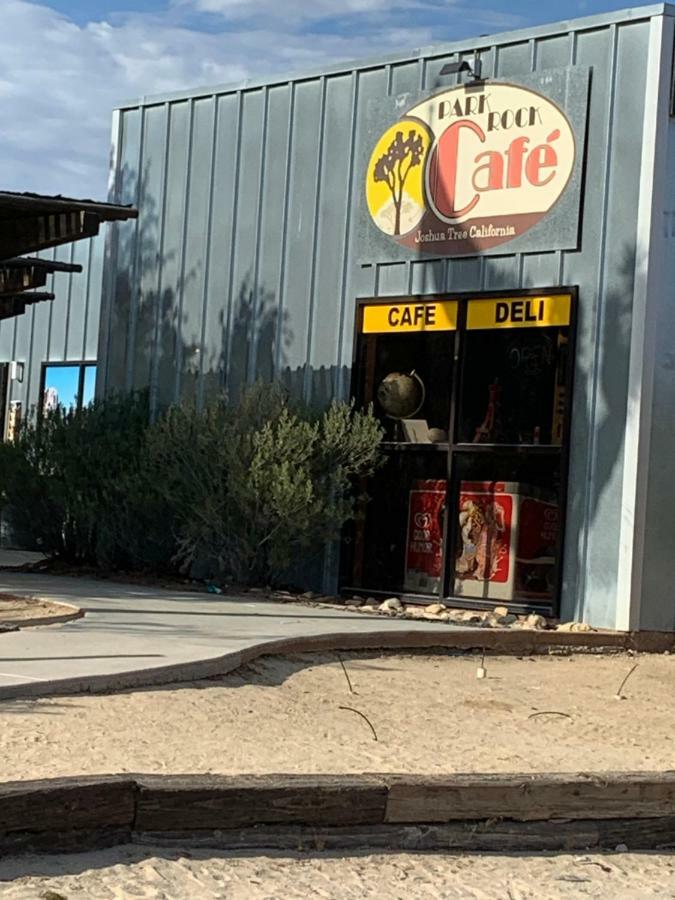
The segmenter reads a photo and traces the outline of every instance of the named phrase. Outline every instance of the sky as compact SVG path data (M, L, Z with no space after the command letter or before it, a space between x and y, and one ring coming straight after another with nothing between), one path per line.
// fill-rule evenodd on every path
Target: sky
M273 73L313 70L334 62L413 49L421 46L629 7L629 0L383 0L42 0L0 0L0 102L2 129L0 144L0 189L32 191L106 199L112 110L117 104L142 96L206 85L229 83Z

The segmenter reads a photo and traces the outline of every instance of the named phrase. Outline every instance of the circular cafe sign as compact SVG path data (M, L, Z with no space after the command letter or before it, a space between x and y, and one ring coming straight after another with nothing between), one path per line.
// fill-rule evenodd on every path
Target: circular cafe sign
M366 196L369 213L379 229L407 248L438 255L463 255L490 249L522 235L540 221L562 195L574 168L576 150L574 134L565 114L550 100L533 91L506 83L482 83L455 88L435 95L412 107L380 137L371 155L366 178Z

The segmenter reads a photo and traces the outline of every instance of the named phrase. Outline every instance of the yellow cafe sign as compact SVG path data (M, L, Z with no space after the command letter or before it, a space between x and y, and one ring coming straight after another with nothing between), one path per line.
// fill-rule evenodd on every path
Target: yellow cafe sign
M571 297L568 293L555 295L478 298L467 300L466 323L467 330L557 327L569 325L571 320ZM363 306L361 330L364 334L421 332L430 331L454 331L458 328L459 302L451 298L432 302L418 302L368 303Z

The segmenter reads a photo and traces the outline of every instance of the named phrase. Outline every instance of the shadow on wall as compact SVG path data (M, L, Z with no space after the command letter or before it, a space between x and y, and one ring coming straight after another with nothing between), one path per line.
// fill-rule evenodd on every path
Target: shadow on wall
M279 303L278 292L266 286L250 269L230 295L220 289L222 279L213 276L218 264L212 251L207 271L207 246L201 245L195 261L185 258L180 247L167 248L160 202L148 188L149 175L147 171L136 189L134 171L125 166L120 178L130 196L138 191L140 216L136 223L116 228L112 242L113 283L109 285L101 338L102 392L123 391L149 387L153 412L181 399L202 404L206 398L226 390L235 397L246 384L259 380L281 379L295 399L311 397L312 404L323 408L334 396L334 385L349 377L348 367L324 366L311 369L307 366L290 367L287 354L295 341L288 314ZM228 254L222 254L224 268Z

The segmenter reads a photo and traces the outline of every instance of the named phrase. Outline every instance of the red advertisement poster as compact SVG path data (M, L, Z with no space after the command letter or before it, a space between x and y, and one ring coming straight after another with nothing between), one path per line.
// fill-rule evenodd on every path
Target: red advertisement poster
M513 496L504 492L504 483L478 483L462 482L459 506L459 521L462 545L461 554L457 561L456 571L459 578L496 583L505 583L509 580L511 532L513 520Z
M405 585L406 590L437 594L440 590L442 570L443 548L443 516L446 498L446 482L442 480L415 480L412 485L409 497L409 508L406 553L406 562Z

